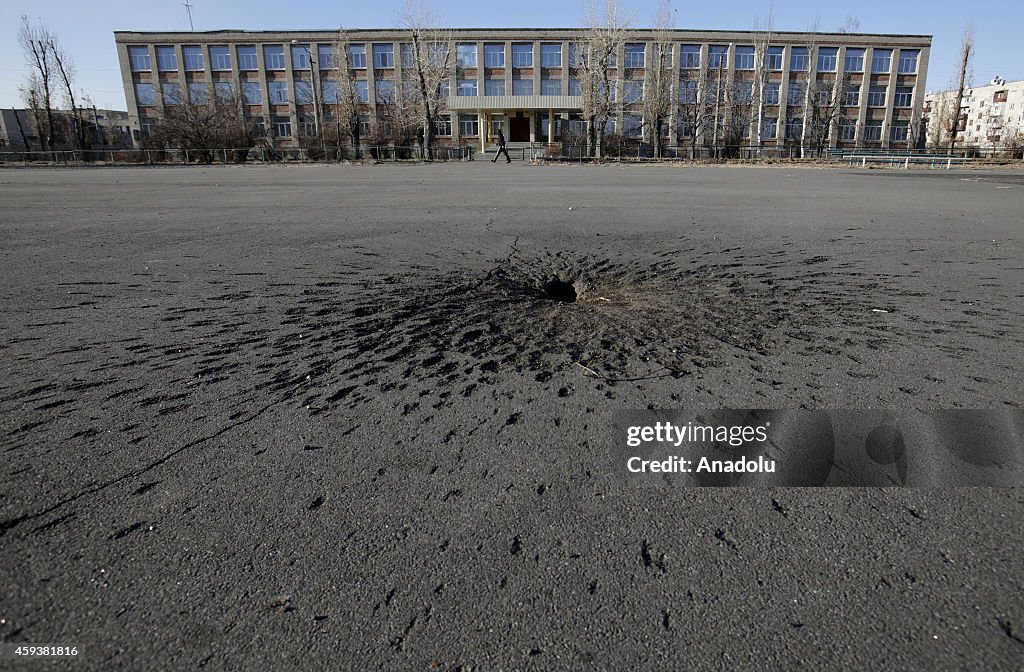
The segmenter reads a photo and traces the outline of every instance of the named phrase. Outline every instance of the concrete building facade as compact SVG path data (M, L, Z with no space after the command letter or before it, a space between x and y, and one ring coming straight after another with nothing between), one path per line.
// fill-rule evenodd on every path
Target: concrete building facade
M959 112L957 145L997 151L1024 146L1024 80L1009 82L996 76L989 84L966 89ZM926 94L924 112L926 120L928 142L935 146L947 146L949 141L949 127L952 121L957 91L951 90Z
M778 146L798 142L808 100L803 95L814 81L840 82L842 102L828 135L829 146L909 147L915 144L924 104L925 82L932 37L928 36L773 32L763 61L753 55L759 35L752 32L675 30L669 33L671 52L666 60L674 72L673 105L664 141L683 145L695 139L679 113L690 95L707 100L707 82L717 78L731 88L750 90L763 74L765 103L759 129L752 123L744 141ZM124 88L136 144L143 140L170 104L181 96L206 96L217 87L238 86L243 92L245 114L260 121L282 145L296 145L311 122L330 121L337 58L330 57L340 38L335 31L260 32L217 31L196 33L115 32ZM451 61L446 108L435 124L439 143L489 145L500 128L511 142L555 143L565 130L581 130L582 99L570 58L585 34L585 29L456 29L448 32L456 55ZM361 102L360 126L368 132L377 121L379 96L408 80L409 33L399 30L349 30L344 35L351 75ZM641 112L646 68L650 68L655 45L665 34L639 28L620 45L612 67L616 100L613 131L638 138L645 122ZM701 91L687 91L687 81L701 80ZM699 128L702 143L710 131ZM315 90L319 105L309 98Z

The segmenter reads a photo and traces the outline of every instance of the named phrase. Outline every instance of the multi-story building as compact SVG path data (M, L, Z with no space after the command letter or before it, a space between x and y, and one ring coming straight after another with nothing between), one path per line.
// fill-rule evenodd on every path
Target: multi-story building
M953 114L953 108L956 104L957 90L951 90L926 94L924 110L928 143L935 147L948 147L950 130L954 116L958 117L957 145L992 150L1024 147L1024 80L1010 82L995 76L989 85L965 89L958 116Z
M736 100L748 106L741 130L742 142L781 145L806 143L808 123L823 116L811 108L837 101L826 119L828 146L906 147L915 144L924 102L924 90L931 36L774 32L767 42L756 32L675 30L668 33L638 29L619 45L610 65L615 110L608 129L633 138L642 133L646 70L656 62L672 71L672 103L664 139L668 144L707 143L737 112ZM338 59L339 33L332 31L272 32L226 31L179 33L115 32L126 97L137 142L148 133L167 107L181 100L207 98L211 91L236 86L242 93L244 112L284 144L299 144L315 124L329 122L337 97L337 62L346 62L361 106L359 120L365 136L378 122L382 101L410 79L410 34L400 30L349 30L343 35L347 58ZM584 29L455 29L446 33L451 42L445 104L434 125L440 142L486 146L500 128L511 142L556 142L567 131L578 132L584 125L574 46L586 38ZM703 108L699 123L690 123L687 109L695 104ZM656 44L667 44L666 57L655 60ZM760 93L764 105L750 99Z

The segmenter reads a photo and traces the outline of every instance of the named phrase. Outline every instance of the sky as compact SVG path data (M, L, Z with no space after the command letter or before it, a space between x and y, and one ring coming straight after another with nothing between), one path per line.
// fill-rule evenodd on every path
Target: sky
M774 8L775 29L802 31L817 25L820 31L835 31L852 14L859 22L859 32L934 35L927 79L927 90L947 89L957 73L960 40L966 22L973 21L976 47L972 83L982 85L998 75L1010 81L1024 79L1024 60L1017 49L1024 20L1024 2L1009 0L976 0L972 2L941 0L860 0L856 3L795 0L704 2L672 1L676 28L751 30ZM77 72L77 88L102 108L126 110L113 34L114 30L161 31L189 31L190 27L184 0L109 0L85 3L80 0L0 0L0 108L24 107L19 90L29 73L16 40L22 14L48 27L71 56ZM389 28L395 25L403 0L346 0L331 2L307 0L245 0L190 0L195 31L237 29L260 30L359 28ZM425 0L444 26L479 28L529 27L577 27L585 24L585 0L562 2L524 0L503 3L462 0ZM635 28L653 24L657 2L619 0Z

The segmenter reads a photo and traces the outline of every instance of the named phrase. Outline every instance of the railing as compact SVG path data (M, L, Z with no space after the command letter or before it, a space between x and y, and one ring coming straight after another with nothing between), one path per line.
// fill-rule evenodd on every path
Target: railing
M164 149L64 150L45 151L0 152L0 163L75 165L100 164L143 164L148 165L182 163L217 163L228 164L294 162L332 162L348 160L401 161L422 161L426 155L422 146L364 145L342 145L338 146L297 148L256 147L248 148ZM432 152L434 161L451 161L474 160L474 146L435 146Z

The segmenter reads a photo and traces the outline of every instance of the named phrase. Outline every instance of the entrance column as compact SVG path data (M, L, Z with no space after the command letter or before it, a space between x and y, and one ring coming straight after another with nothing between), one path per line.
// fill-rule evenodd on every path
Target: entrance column
M486 118L483 110L478 110L478 131L481 153L486 152L486 144L488 128L489 114Z
M529 135L530 140L531 144L536 142L536 129L535 127L537 119L537 111L535 110L526 113L526 117L529 121Z
M548 131L547 144L554 144L554 129L555 127L554 114L552 109L549 109L548 116Z

